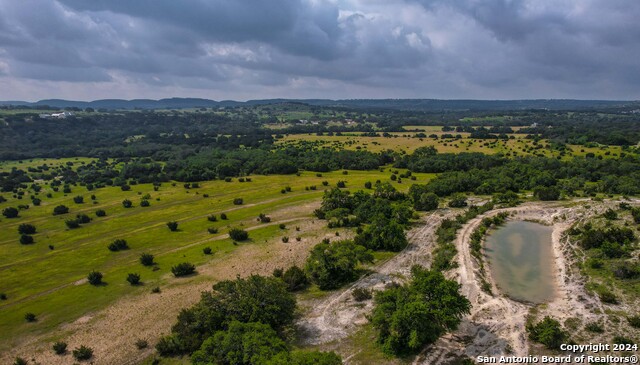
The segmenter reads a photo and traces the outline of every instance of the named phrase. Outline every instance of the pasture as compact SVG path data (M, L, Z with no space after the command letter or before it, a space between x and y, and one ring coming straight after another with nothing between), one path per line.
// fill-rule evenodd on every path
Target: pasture
M440 138L445 132L433 130L440 127L420 127L425 129L424 134L438 134L438 139L428 137L424 138L416 137L416 132L392 132L389 137L377 136L364 136L360 133L337 135L295 134L289 134L278 140L278 145L297 145L301 143L312 143L318 148L327 148L357 150L366 150L372 152L391 150L409 154L421 147L433 146L440 153L452 153L475 152L487 154L495 154L500 153L510 157L535 155L565 159L569 159L573 156L582 156L592 152L595 156L612 157L618 157L623 152L620 146L603 146L587 147L575 145L567 145L564 155L560 149L554 148L553 144L546 140L535 141L527 138L525 134L513 134L514 138L506 140L478 139L469 139L469 133L446 132L455 135L462 135L461 139Z
M364 189L364 182L389 181L390 172L370 171L338 171L320 175L310 172L285 176L251 176L251 182L208 181L200 183L198 188L185 188L182 183L163 183L156 192L151 184L132 185L130 191L123 191L118 187L107 187L91 191L81 186L71 186L72 193L55 192L45 184L37 196L43 201L40 206L31 206L28 195L21 199L11 193L1 193L8 200L0 204L0 209L30 204L29 208L20 210L18 218L0 218L0 225L0 293L6 294L7 300L0 301L0 342L5 349L15 345L13 340L28 335L41 335L91 312L104 308L123 296L147 293L156 286L180 285L180 279L173 278L170 272L171 267L184 261L200 265L215 259L231 258L236 249L244 245L258 245L274 237L289 236L294 246L296 236L314 238L319 234L308 227L296 232L297 223L311 218L311 207L301 214L300 207L319 203L324 189L335 187L339 180L347 181L347 189L353 191ZM28 222L36 227L35 244L21 244L17 226ZM235 243L226 234L232 227L240 227L250 232L250 241ZM73 230L66 227L65 220L73 218L78 214L86 214L93 220ZM93 270L102 271L106 285L94 286L86 283L86 275ZM4 171L11 168L41 165L45 159L17 162L4 162L0 168ZM425 183L434 175L414 174L418 180L404 183L391 182L400 190L407 190L412 183ZM126 239L130 249L116 252L108 251L107 246L116 239ZM139 263L140 253L153 253L157 265L147 268ZM128 273L139 273L144 285L132 286L125 280ZM61 204L69 207L69 213L53 216L53 208ZM256 219L261 212L272 216L272 223L259 223ZM89 161L89 159L45 160L51 165L73 161ZM178 222L178 230L172 233L165 224L170 221ZM37 322L29 323L23 317L30 312L37 316ZM147 193L150 206L144 207L139 204ZM121 202L127 198L134 206L126 209ZM94 213L99 209L105 210L107 216L99 217ZM243 205L233 205L234 198L243 198ZM212 248L213 255L203 254L204 247ZM211 214L218 216L216 223L206 219ZM83 203L78 204L72 199L82 195ZM219 229L214 235L207 231L211 226ZM291 192L281 193L286 186L291 187ZM227 214L228 220L221 220L220 213ZM280 222L287 224L284 230L279 227ZM314 186L316 190L306 189Z

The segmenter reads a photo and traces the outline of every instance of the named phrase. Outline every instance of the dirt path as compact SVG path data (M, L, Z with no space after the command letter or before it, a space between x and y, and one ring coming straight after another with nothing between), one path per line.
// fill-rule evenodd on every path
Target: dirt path
M492 285L494 296L481 291L479 266L471 253L469 244L471 235L485 217L493 216L503 211L510 212L510 220L530 220L553 226L552 237L556 276L556 294L553 301L543 306L536 306L540 316L549 315L563 322L566 318L579 317L585 321L597 320L602 306L598 299L586 293L584 286L584 279L570 270L570 253L573 249L564 233L572 224L588 216L600 214L612 204L599 204L588 211L581 207L564 207L556 203L530 203L518 207L493 210L475 218L466 223L459 232L455 243L458 250L458 269L449 275L462 284L461 291L471 302L473 306L470 315L465 318L457 331L442 338L416 358L413 364L442 364L454 357L464 355L473 358L479 355L490 356L510 355L525 356L531 353L525 329L526 318L535 306L514 301L500 294L488 271L485 276Z
M318 243L327 234L331 234L324 228L327 223L309 217L309 213L316 207L317 203L311 203L269 214L275 219L272 225L291 220L286 218L292 214L302 217L295 219L303 237L301 241L282 243L279 236L269 241L240 246L230 254L223 257L215 258L208 263L197 268L198 275L189 278L175 279L168 273L164 279L168 284L161 286L161 293L153 294L149 292L141 295L123 297L107 308L94 313L89 313L71 323L63 324L52 332L23 339L10 350L0 354L0 364L11 364L17 355L43 364L52 364L71 365L75 363L71 355L60 356L54 355L50 345L58 338L67 342L70 350L81 345L88 345L94 349L93 365L131 365L138 364L154 352L153 347L162 335L168 334L180 310L198 302L201 291L210 290L213 283L227 279L234 279L237 275L245 277L251 274L270 275L276 267L284 268L294 265L303 265L312 246ZM139 351L134 344L137 339L146 339L149 343L149 348Z
M431 260L431 252L435 243L435 230L443 218L437 214L432 214L425 217L418 227L411 230L408 236L410 245L397 255L377 267L375 272L360 279L348 287L334 292L328 296L318 300L312 300L300 304L305 314L297 323L300 333L301 342L310 345L322 344L345 338L358 329L358 325L367 324L366 314L370 312L373 306L373 301L356 302L352 297L352 293L355 288L367 288L377 290L383 289L385 285L400 276L409 277L410 269L414 264L426 265Z

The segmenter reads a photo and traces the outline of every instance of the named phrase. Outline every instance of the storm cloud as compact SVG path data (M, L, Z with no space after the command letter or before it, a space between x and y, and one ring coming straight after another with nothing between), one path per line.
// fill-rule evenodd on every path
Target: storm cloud
M155 98L181 96L242 100L256 98L471 98L484 99L559 98L640 99L640 2L617 0L415 0L393 1L371 0L141 0L135 1L113 0L0 0L0 99L69 98L83 100L102 98Z

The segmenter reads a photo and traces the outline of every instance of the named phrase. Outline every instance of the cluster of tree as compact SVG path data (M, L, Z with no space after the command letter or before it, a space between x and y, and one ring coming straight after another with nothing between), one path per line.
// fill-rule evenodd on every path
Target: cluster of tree
M311 281L317 285L322 290L328 290L338 288L344 284L356 280L360 275L359 264L373 262L373 256L369 250L365 247L348 240L333 242L325 239L314 247L311 251L305 266L305 270Z
M292 364L305 365L318 364L337 365L341 363L340 357L333 353L298 351L291 351L291 347L286 341L285 332L292 325L296 306L295 297L287 291L285 284L279 279L253 275L245 279L228 280L214 284L212 292L203 292L200 302L190 308L182 310L178 317L177 322L172 328L172 334L161 339L155 347L162 356L169 356L191 354L192 363L197 365L212 364Z
M432 192L439 196L445 196L458 192L473 192L479 194L492 194L533 190L538 198L544 200L554 200L559 198L561 194L574 195L580 190L591 195L598 193L636 195L640 193L640 160L630 155L616 159L575 158L567 161L542 157L520 157L511 159L504 157L472 153L450 154L439 154L429 148L425 148L396 162L396 167L407 167L416 172L438 172L442 173L422 188L416 187L421 194L413 194L414 202L424 193Z
M224 149L234 149L241 146L256 147L264 143L270 144L273 139L270 132L262 127L253 117L239 113L228 115L213 112L203 113L170 113L147 111L90 114L62 119L40 119L36 114L19 118L10 118L3 124L0 136L0 159L17 159L35 157L71 157L76 156L137 157L148 156L160 161L166 160L167 154L193 153L203 146L214 146Z
M408 243L404 230L413 214L412 209L404 194L399 193L389 182L376 183L374 194L369 194L363 191L359 191L354 194L335 188L325 192L321 206L315 213L318 218L329 220L329 227L349 226L353 227L366 224L365 228L359 228L358 233L354 240L358 244L373 250L399 251L406 247Z
M393 161L393 155L386 153L373 153L365 151L338 150L326 149L320 150L304 147L288 147L280 149L272 150L267 148L247 149L228 151L217 149L203 151L187 158L169 159L163 171L173 179L181 181L196 181L227 178L252 174L292 174L297 172L301 169L320 172L334 171L339 169L366 170L376 169L380 166Z
M582 230L574 230L570 233L580 234L580 243L584 249L596 249L601 251L603 255L609 258L617 258L629 255L632 249L631 244L635 241L636 237L632 229L625 227L619 227L615 226L608 228L594 228L591 224L587 223Z
M470 206L465 212L458 215L453 219L444 219L436 230L436 239L437 245L433 252L433 261L431 267L436 270L443 271L451 269L457 265L453 260L457 252L454 242L457 235L457 231L461 228L463 224L479 215L484 213L494 208L494 203L490 202L480 206Z
M425 345L433 343L446 332L456 329L464 315L469 313L471 306L470 302L460 293L460 284L452 280L447 280L441 272L434 270L427 270L419 266L414 266L411 271L412 275L411 280L408 284L400 285L393 285L384 291L376 293L374 300L375 306L371 318L373 325L378 330L378 341L382 346L383 351L388 354L399 355L413 354L419 352Z

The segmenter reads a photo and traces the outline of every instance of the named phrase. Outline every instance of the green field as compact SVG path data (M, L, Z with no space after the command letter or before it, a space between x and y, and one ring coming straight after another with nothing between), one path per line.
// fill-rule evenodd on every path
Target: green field
M609 157L618 157L623 152L620 146L607 146L587 147L575 145L567 145L568 150L563 155L546 140L535 142L530 139L526 139L524 134L514 134L514 139L504 140L494 140L468 139L469 133L449 133L455 135L459 134L464 138L458 139L449 139L417 138L413 132L392 132L390 137L371 137L358 134L348 134L337 136L306 134L289 134L278 140L279 145L297 145L301 143L313 143L320 147L326 147L351 150L366 150L372 152L378 152L386 150L402 151L410 154L418 148L432 146L436 148L439 153L449 153L478 152L486 154L495 154L500 153L510 156L520 156L541 155L547 157L560 157L564 159L569 159L573 156L583 156L588 153L592 153L597 156ZM440 136L446 132L427 131L428 135L432 133Z
M25 335L45 333L85 314L105 307L122 296L148 292L151 288L171 282L170 267L184 261L201 264L231 253L237 248L226 234L230 227L241 227L250 230L251 241L239 245L257 244L269 238L283 236L277 222L286 221L288 226L310 216L302 216L292 209L310 202L319 201L323 193L323 181L328 181L331 188L340 180L347 181L347 189L360 190L366 181L389 180L390 172L368 171L349 171L347 176L339 171L317 176L309 171L297 176L252 176L252 182L238 182L211 181L200 183L200 189L185 189L181 183L165 183L155 192L151 184L133 185L131 191L123 191L118 187L108 187L89 192L82 186L73 186L70 194L54 192L46 185L38 195L43 204L21 211L18 218L0 220L0 244L3 254L0 258L0 292L5 293L9 299L0 303L0 342L4 348L12 346L11 340ZM35 245L20 245L17 228L22 222L36 225ZM67 229L65 219L74 218L77 213L85 213L94 219L76 229ZM102 272L107 285L94 287L83 280L92 269ZM30 203L29 196L19 200L10 193L1 193L8 201L0 204L0 209ZM143 251L155 255L159 270L142 266L137 259ZM118 252L110 252L106 245L118 238L126 239L131 249ZM129 272L140 273L145 286L132 287L124 280ZM44 160L3 163L2 169L41 165ZM261 224L256 221L257 214L278 212L271 224ZM53 207L63 204L70 208L69 214L52 216ZM208 222L208 215L224 213L230 218L226 221ZM425 183L434 175L414 173L417 177L416 183ZM28 323L23 319L26 312L37 314L38 322ZM165 224L169 221L178 221L179 231L171 233ZM151 195L149 207L141 207L139 203L145 194ZM121 203L125 198L133 201L133 208L124 208ZM46 160L49 164L76 161L76 159ZM215 255L207 256L202 253L203 247L211 247ZM393 183L400 190L406 190L411 185L407 183ZM233 198L244 198L244 205L233 205ZM218 234L208 234L207 227L219 227ZM83 196L85 203L75 204L72 197ZM96 209L105 209L106 217L95 216ZM293 190L285 195L280 192L287 185ZM304 190L309 186L316 186L317 190ZM90 198L94 193L95 201Z

